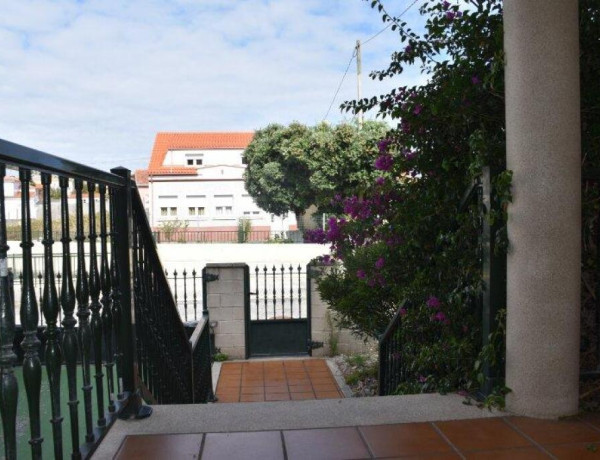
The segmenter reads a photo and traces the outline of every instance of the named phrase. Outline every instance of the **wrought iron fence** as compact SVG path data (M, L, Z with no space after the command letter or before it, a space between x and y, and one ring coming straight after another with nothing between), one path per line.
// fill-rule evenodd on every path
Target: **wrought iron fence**
M210 349L206 347L208 313L204 312L195 346L187 339L160 262L139 196L127 169L115 168L109 174L0 139L0 178L5 179L8 167L17 170L21 184L20 274L9 272L9 256L15 253L7 244L7 226L4 188L0 187L0 410L5 457L11 460L17 458L17 449L28 448L33 458L52 456L63 459L69 449L71 458L88 458L116 418L147 415L150 411L141 404L140 393L150 402L177 403L206 402L211 394L194 387L210 388ZM40 171L43 191L43 262L40 271L34 272L34 262L29 187L33 171ZM53 221L50 188L53 176L60 179L60 218L58 222L62 252L59 260L53 255L57 221ZM29 436L28 446L17 445L18 393L26 389ZM70 182L74 184L76 199L74 236L71 231L68 192ZM66 367L68 423L63 424L64 399L61 394L62 364ZM42 379L40 323L45 341L44 359L48 378ZM40 409L49 405L51 420L49 425L43 425ZM17 355L22 353L22 385L16 377ZM83 190L88 194L88 223L84 224ZM23 340L13 347L17 331L17 318L21 325ZM51 442L44 442L42 427L51 431ZM73 255L71 251L72 236L76 242ZM42 393L42 381L50 390ZM77 407L81 399L83 403L82 414ZM127 307L133 301L134 313ZM62 431L68 425L70 434Z
M284 264L280 266L257 266L251 271L250 282L250 292L255 297L251 301L250 315L253 320L306 318L307 310L306 272L300 265L296 266Z

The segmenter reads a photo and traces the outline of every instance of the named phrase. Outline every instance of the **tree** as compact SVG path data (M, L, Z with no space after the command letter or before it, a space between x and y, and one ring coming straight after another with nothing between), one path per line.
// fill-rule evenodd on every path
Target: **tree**
M324 258L325 263L341 262L319 280L319 290L345 325L358 333L376 338L405 298L412 303L401 311L403 324L399 339L404 344L402 359L407 370L406 379L397 392L431 391L473 387L479 378L476 368L481 356L502 360L502 340L494 341L496 350L481 353L481 329L473 303L482 291L477 243L478 211L474 206L461 213L456 209L462 194L484 164L503 172L505 160L503 42L502 2L498 0L474 0L453 5L446 1L426 1L419 10L426 19L425 33L421 36L408 28L406 23L389 15L380 0L369 0L405 44L394 54L388 67L371 75L375 79L391 78L401 74L405 66L419 64L429 80L423 85L398 88L383 96L345 103L343 109L354 112L376 109L379 116L391 118L398 124L379 144L380 155L375 162L382 175L363 196L350 195L338 198L342 212L330 219L328 230L311 234L314 241L332 243L333 254ZM582 95L582 128L583 206L584 309L588 308L587 318L593 318L596 311L595 295L589 285L592 279L598 282L597 234L600 203L599 155L600 111L598 81L600 62L597 46L600 41L600 4L592 0L580 0L580 28ZM506 223L505 209L510 201L510 170L495 175L492 201L496 210L486 217L493 221ZM583 344L591 349L598 339L585 320ZM495 238L506 246L506 236L502 225ZM591 362L586 352L588 366L596 368L598 362Z
M286 127L281 125L273 124L256 132L253 140L244 152L244 157L247 167L244 177L246 182L246 189L260 207L273 214L280 215L292 210L299 217L312 205L316 205L322 211L331 209L331 196L345 191L366 189L374 177L373 156L377 151L376 141L388 130L387 124L380 122L366 122L360 131L356 125L342 124L332 127L324 122L312 128L298 123L293 123Z

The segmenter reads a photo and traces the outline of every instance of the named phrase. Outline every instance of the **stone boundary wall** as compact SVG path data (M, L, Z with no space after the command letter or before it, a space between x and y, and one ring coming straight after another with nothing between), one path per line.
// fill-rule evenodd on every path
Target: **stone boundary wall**
M245 349L244 272L247 265L242 263L231 263L229 264L206 264L206 273L218 275L218 280L206 283L206 298L209 315L210 325L217 324L214 328L215 338L215 347L233 359L245 359Z
M332 338L337 338L337 354L351 355L358 353L367 353L377 349L378 344L372 340L365 342L352 333L348 329L338 328L333 325L336 321L328 321L327 316L329 313L331 320L335 319L335 313L329 310L327 303L322 300L317 288L317 281L310 279L311 315L312 340L315 341L323 342L323 348L313 350L313 357L331 356L331 346L330 342ZM318 267L310 267L311 271L325 269Z

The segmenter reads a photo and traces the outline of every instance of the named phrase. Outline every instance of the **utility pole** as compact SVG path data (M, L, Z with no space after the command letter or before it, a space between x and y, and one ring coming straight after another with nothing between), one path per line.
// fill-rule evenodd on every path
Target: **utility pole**
M360 101L362 97L362 69L361 48L361 44L360 40L357 40L356 45L356 51L357 73L357 89L358 101ZM363 123L363 114L360 110L357 115L358 117L358 126L361 130Z

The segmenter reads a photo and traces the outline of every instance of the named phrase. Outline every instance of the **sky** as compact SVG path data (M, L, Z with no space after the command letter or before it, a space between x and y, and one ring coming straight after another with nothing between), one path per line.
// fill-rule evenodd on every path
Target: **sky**
M2 0L0 27L0 138L105 170L121 165L133 170L147 167L156 132L165 131L253 131L274 122L285 124L296 121L311 125L322 121L351 58L357 39L365 41L385 27L378 12L371 9L368 0ZM362 52L363 98L386 93L393 87L424 81L418 69L412 69L391 81L371 81L369 71L385 68L393 51L402 48L397 33L388 29L365 45ZM356 65L353 61L327 120L335 124L352 116L340 113L339 103L357 97ZM389 0L384 5L395 16L410 6L413 0ZM402 18L410 24L417 24L419 0Z

